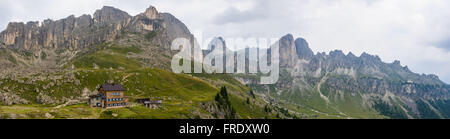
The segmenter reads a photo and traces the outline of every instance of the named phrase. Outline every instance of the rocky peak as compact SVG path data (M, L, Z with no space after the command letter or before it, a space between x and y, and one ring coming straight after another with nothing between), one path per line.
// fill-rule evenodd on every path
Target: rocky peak
M18 49L24 49L28 50L32 49L51 48L65 47L71 50L87 47L91 45L106 41L114 40L122 31L126 31L146 33L149 31L160 30L164 30L169 41L177 37L184 37L193 38L186 26L179 21L174 17L164 17L164 14L159 14L153 6L150 6L145 12L134 17L123 11L113 7L105 6L103 8L96 11L95 12L92 17L86 14L79 17L76 17L72 15L55 21L48 19L43 22L41 26L39 26L39 22L29 22L25 24L21 22L13 22L9 24L6 30L0 33L0 44L4 47ZM165 20L166 18L171 20Z
M206 47L208 47L207 50L208 53L214 51L217 46L218 45L222 45L223 51L227 50L226 45L226 43L222 37L216 37L212 40L211 40L210 44Z
M434 74L433 74L424 75L427 77L430 78L437 80L440 80L438 76Z
M159 19L161 18L158 12L154 6L149 6L151 7L147 8L145 12L141 14L144 16L150 19Z
M289 43L294 41L293 35L292 34L288 34L286 35L282 37L281 37L280 41L283 42L289 42Z
M352 58L353 59L358 57L351 52L350 51L347 55L347 57Z
M85 14L75 19L75 28L80 27L88 27L93 24L93 20L91 16L92 15L87 15Z
M309 45L305 39L301 38L297 38L295 41L296 50L297 54L300 59L311 59L314 55L313 51L310 49Z
M395 65L396 65L400 66L401 64L399 60L396 60L392 63Z
M331 51L329 55L330 55L330 57L340 58L345 57L345 53L344 55L343 51L339 50L333 50L335 51Z
M128 19L132 17L127 13L116 8L108 6L104 6L102 9L98 10L94 13L94 22L98 22L103 23L107 22L108 23L115 23L123 21Z
M292 67L295 63L296 59L298 59L297 51L296 48L293 36L290 34L288 34L284 36L279 40L279 50L280 56L279 54L280 60L280 66L283 67Z
M371 55L365 52L364 52L360 55L360 59L361 58L364 60L366 60L374 62L381 62L381 60L378 56L374 55Z

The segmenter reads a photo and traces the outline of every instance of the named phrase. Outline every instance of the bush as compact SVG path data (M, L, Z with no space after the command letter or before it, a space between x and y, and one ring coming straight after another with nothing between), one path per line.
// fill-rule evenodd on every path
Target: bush
M156 31L152 31L148 33L144 36L146 37L144 38L151 39L157 35L157 32Z

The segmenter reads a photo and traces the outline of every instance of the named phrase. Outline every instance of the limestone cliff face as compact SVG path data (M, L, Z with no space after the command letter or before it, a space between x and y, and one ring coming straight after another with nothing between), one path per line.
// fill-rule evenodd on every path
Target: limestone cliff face
M450 86L441 81L436 75L430 75L418 74L409 70L407 66L401 66L399 60L392 63L385 63L377 56L364 53L357 57L352 53L345 54L339 50L335 50L328 53L320 53L314 54L305 39L301 38L294 39L292 35L289 34L284 36L279 40L280 44L279 54L280 58L280 77L277 83L273 85L255 85L254 89L268 96L278 94L275 98L284 98L288 101L303 105L314 104L309 107L317 107L316 104L322 102L344 116L348 116L352 113L345 110L349 108L340 108L341 105L355 101L359 101L358 107L364 108L379 108L378 101L380 99L396 109L401 109L410 118L426 118L422 115L425 109L431 110L444 105L439 105L441 100L445 100L450 99ZM239 80L254 83L257 78L251 77L246 78L241 76L235 76ZM429 108L423 108L415 105L421 103L418 101L425 101L430 103ZM264 92L264 90L275 90L277 93L269 92Z
M44 48L66 48L70 50L76 50L91 46L98 43L114 40L117 37L123 32L134 32L143 33L158 30L166 34L161 36L173 38L180 36L193 37L188 30L186 26L170 14L158 12L155 7L151 6L144 12L135 16L132 16L125 12L115 8L106 6L101 9L96 11L93 15L83 15L79 17L70 16L66 18L54 21L52 20L46 20L39 26L39 22L17 23L10 23L5 31L0 33L0 44L4 45L4 47L17 49L32 50L38 50Z
M79 85L81 81L74 78L74 70L80 68L85 68L117 70L139 67L149 67L169 70L171 58L177 51L170 50L170 46L173 39L180 37L191 39L194 44L194 37L185 25L171 14L158 12L155 7L151 6L141 13L134 16L113 7L106 6L101 9L97 10L91 15L83 15L78 17L72 16L63 19L55 20L46 20L41 23L37 22L17 23L9 23L8 27L0 33L0 84L0 102L7 105L14 104L22 104L33 103L32 99L39 103L58 104L62 101L75 100L83 100L83 97L72 98L74 95L70 98L62 97L63 98L47 97L53 92L41 91L51 87L60 85L66 82L72 82ZM6 87L5 80L14 81L32 86L39 81L49 81L50 83L46 85L36 85L36 89L32 89L33 91L12 87ZM27 94L31 92L39 93L38 97L25 100L21 94ZM59 73L63 73L69 75L66 81L56 81L60 77ZM109 58L113 58L118 56L120 60L111 62L113 64L101 65L108 62ZM121 59L127 62L134 63L133 67L127 67L121 64ZM78 92L81 90L75 89L67 89L66 92ZM28 81L23 81L23 78L31 79ZM105 54L105 56L100 56L97 54ZM201 52L198 57L202 57ZM113 49L121 49L116 51Z
M297 38L295 41L295 45L297 56L301 59L308 59L308 60L312 58L314 55L313 51L310 49L309 45L305 39L301 38Z
M293 65L294 65L295 60L299 58L298 57L296 53L296 49L293 36L290 34L283 36L279 41L280 47L279 45L280 57L280 66L283 67L289 67Z
M171 43L175 38L182 37L190 39L192 48L195 39L186 26L174 16L168 13L161 13L157 11L155 7L151 6L141 13L134 16L132 16L125 12L113 7L106 6L101 9L97 10L91 15L83 15L78 17L72 16L54 21L49 19L42 22L26 22L28 23L15 22L9 23L8 27L0 33L0 64L3 65L0 69L0 77L9 76L24 76L44 70L51 69L58 69L65 66L73 59L83 53L92 49L101 44L106 44L111 42L115 42L123 46L134 45L139 47L143 50L149 50L141 54L140 59L146 59L143 65L150 63L151 66L166 69L171 57L177 52L170 50ZM201 53L197 53L196 57L203 57ZM164 55L159 57L154 55ZM147 61L151 59L152 63Z
M10 23L5 31L0 34L0 41L4 43L9 48L31 50L36 50L44 48L55 48L80 49L104 41L110 40L116 36L122 28L126 26L131 18L128 14L112 7L106 7L96 11L93 18L89 15L83 15L79 17L70 16L64 19L54 21L52 20L45 20L40 27L39 22L17 23Z

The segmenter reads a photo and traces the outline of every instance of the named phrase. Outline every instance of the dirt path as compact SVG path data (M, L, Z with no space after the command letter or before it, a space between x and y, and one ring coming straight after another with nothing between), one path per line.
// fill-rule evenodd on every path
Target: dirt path
M326 73L323 78L322 78L318 84L317 90L319 93L320 97L326 101L328 105L330 103L328 97L322 94L321 89L321 85L326 82L326 81L328 77L327 78L328 72L326 72Z

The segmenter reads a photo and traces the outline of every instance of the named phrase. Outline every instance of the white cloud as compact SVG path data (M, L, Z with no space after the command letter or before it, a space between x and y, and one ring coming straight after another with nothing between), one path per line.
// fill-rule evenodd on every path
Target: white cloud
M104 5L108 5L116 7L134 15L143 11L150 5L156 6L159 11L172 13L189 27L192 32L201 30L206 37L220 36L227 37L280 37L288 33L306 38L314 51L319 52L340 49L346 52L351 51L356 54L364 52L379 55L386 63L397 59L414 71L420 73L434 73L440 76L445 82L450 82L450 33L450 1L446 0L298 0L294 1L290 0L136 0L132 1L118 0L66 0L62 1L54 0L1 0L0 5L0 29L5 28L8 21L41 21L47 18L58 19L74 14L78 16L82 14L91 14Z

